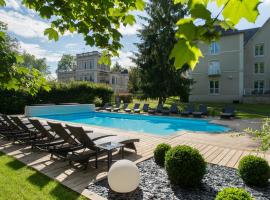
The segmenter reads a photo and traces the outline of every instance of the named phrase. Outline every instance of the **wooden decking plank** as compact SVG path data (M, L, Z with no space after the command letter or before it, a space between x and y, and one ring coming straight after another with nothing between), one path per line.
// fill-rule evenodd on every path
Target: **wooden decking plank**
M227 166L226 165L232 157L236 152L236 150L230 150L226 155L218 164L223 166Z
M241 155L236 163L233 167L236 168L238 168L239 163L242 158L250 154L250 152L248 151L243 151L242 155Z
M227 164L225 165L229 167L234 167L238 161L241 156L243 152L244 151L237 150L233 157L231 157L231 158Z
M211 163L212 163L212 159L213 160L221 154L225 149L221 148L218 148L217 150L207 157L206 158L207 161Z
M230 150L231 149L226 148L228 149L223 149L223 151L216 157L211 161L211 163L216 164L218 164L227 154Z

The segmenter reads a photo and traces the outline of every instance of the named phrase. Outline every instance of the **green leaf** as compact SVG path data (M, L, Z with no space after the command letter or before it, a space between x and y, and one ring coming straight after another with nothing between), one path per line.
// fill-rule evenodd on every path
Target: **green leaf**
M0 6L6 6L5 0L0 0Z
M135 4L137 9L139 10L143 10L145 5L145 4L143 0L136 0L136 3Z
M177 25L179 25L179 28L177 32L176 33L176 37L179 38L183 38L187 40L194 41L192 40L196 39L197 33L196 35L197 29L198 28L194 25L193 20L194 19L189 18L185 18L180 20L177 22Z
M125 15L124 23L126 24L133 25L135 22L136 21L134 16L132 15L127 15L126 17Z
M259 14L258 7L259 4L261 3L260 0L230 0L226 6L225 6L223 11L222 14L225 20L227 20L231 21L234 25L238 24L241 19L244 18L250 22L255 23L256 20ZM227 0L217 0L217 5L220 6L221 6L227 3Z
M175 58L174 63L175 67L178 69L182 68L185 64L188 64L191 69L193 70L195 67L199 60L199 58L203 56L199 48L193 44L192 44L188 41L184 39L180 39L175 45L171 53L170 58Z
M87 45L94 46L95 42L95 41L92 36L86 36L85 39Z
M100 64L111 65L111 61L110 56L107 51L103 51L101 57L98 62Z
M45 28L44 34L47 35L48 35L49 40L55 39L53 40L57 41L59 37L58 34L58 33L55 29L51 28L47 28L46 30Z
M42 6L44 7L41 7L39 11L41 16L41 17L49 19L53 14L53 10L52 7L46 6Z
M24 60L23 57L18 54L14 57L16 57L16 62L19 63L23 63Z
M205 5L201 4L196 4L190 11L190 13L192 17L197 19L198 18L209 20L211 19L211 12L207 9Z

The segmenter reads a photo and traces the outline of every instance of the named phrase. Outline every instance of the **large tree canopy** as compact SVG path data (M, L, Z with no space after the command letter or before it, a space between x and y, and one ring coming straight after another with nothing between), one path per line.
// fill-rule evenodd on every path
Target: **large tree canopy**
M82 33L86 42L90 46L96 46L104 50L101 62L109 64L111 55L118 55L117 51L121 48L120 40L121 36L118 30L121 24L134 24L136 18L129 12L133 10L142 10L144 7L144 0L95 0L91 1L85 0L23 0L22 3L26 6L36 11L44 18L51 19L51 27L45 30L45 34L51 39L57 40L59 33L63 35L66 31ZM232 28L243 18L250 22L254 22L259 14L258 7L260 0L174 0L174 4L181 4L187 8L188 12L186 19L181 19L177 22L178 30L176 34L177 42L172 50L171 57L175 57L175 62L174 64L176 68L181 68L184 64L188 64L191 68L195 67L200 57L203 56L197 45L198 41L208 42L220 38L220 33L214 28L219 25L225 29ZM212 16L207 7L210 2L215 2L221 10L217 16ZM0 6L5 4L5 0L0 0ZM203 22L199 25L195 25L198 21ZM219 16L223 17L221 20Z
M186 9L181 5L175 5L172 0L149 0L149 3L147 3L146 10L148 17L142 17L146 22L142 29L137 36L141 39L141 43L137 44L138 52L134 60L138 67L140 72L140 81L141 79L140 87L145 97L154 98L159 98L159 102L164 102L168 96L180 96L182 100L186 101L189 93L190 80L184 78L181 74L187 70L183 68L177 70L173 65L174 59L170 59L170 53L176 42L175 36L176 28L176 21L186 14Z
M46 75L50 74L49 70L49 66L46 63L46 59L44 58L37 58L33 55L29 53L25 52L23 52L23 54L21 56L23 60L22 65L29 69L36 69L44 75Z
M75 65L76 65L76 58L73 56L69 54L63 54L60 61L58 62L57 71L63 72L67 71L71 71L73 70Z
M24 57L18 53L18 45L16 40L11 38L6 32L7 27L4 23L0 22L0 88L2 89L15 90L19 90L34 94L42 87L47 90L49 89L46 83L46 80L42 73L34 67L29 65L28 67L24 67Z

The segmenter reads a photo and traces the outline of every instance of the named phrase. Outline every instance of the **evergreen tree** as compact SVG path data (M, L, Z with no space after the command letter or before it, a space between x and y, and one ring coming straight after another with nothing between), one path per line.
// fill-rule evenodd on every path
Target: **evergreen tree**
M133 61L138 65L140 71L141 89L145 96L149 98L158 98L160 103L165 102L167 97L172 96L179 96L182 101L187 101L189 93L190 80L183 77L182 73L188 69L188 65L178 70L174 67L174 60L170 58L170 54L176 42L175 34L176 32L176 22L186 14L185 8L179 4L175 5L172 0L150 0L146 6L146 11L149 17L140 17L146 22L142 29L139 32L138 36L141 40L141 43L137 44L138 49L138 53L134 54L137 56Z

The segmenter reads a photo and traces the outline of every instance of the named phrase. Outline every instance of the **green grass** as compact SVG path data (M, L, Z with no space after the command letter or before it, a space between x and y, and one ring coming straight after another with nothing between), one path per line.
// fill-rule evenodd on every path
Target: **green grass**
M236 109L236 114L237 118L244 119L259 118L263 118L270 117L270 105L264 104L233 104ZM211 116L219 116L219 115L222 110L227 104L223 103L210 103L203 102L199 103L194 104L197 109L199 105L199 104L203 104L207 105L210 117ZM151 108L155 108L157 105L158 101L156 100L148 100L142 101L134 98L133 103L129 104L129 108L133 108L134 104L137 103L141 103L141 108L144 103L149 103ZM171 97L166 100L165 106L169 107L172 103L176 102L180 110L184 110L187 104L179 102L178 98L174 97Z
M0 152L0 199L3 200L78 200L87 200L79 194L71 190L57 182L29 167L17 160Z

